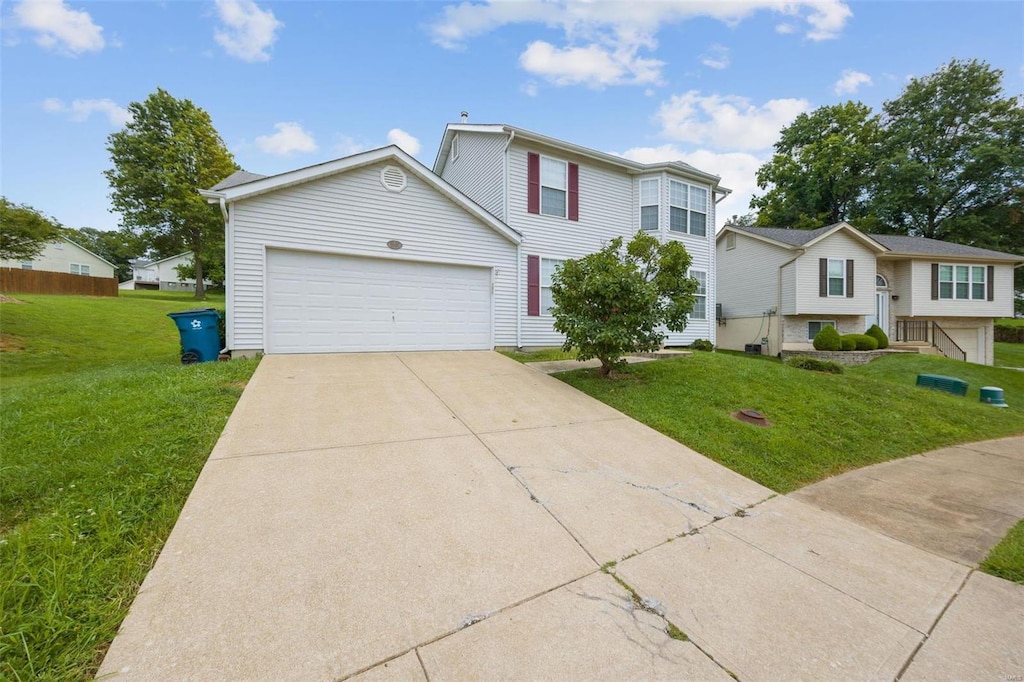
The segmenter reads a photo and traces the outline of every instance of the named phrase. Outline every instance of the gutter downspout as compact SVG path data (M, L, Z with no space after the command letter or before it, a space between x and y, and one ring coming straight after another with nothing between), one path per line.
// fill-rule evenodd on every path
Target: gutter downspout
M779 339L778 353L781 354L782 348L784 341L784 328L781 320L782 316L781 312L782 304L782 275L783 269L794 262L806 253L806 249L797 249L797 255L779 266L778 271L778 283L777 281L778 295L777 297L778 301L776 311Z
M522 318L521 314L522 300L522 250L521 241L516 247L516 298L515 309L516 323L515 342L517 349L522 347ZM509 148L515 137L515 130L510 130L508 139L503 150L504 159L503 196L503 221L509 226L509 175L510 171Z
M229 213L225 197L219 196L219 204L225 223L225 313L225 342L226 348L222 349L221 353L227 353L233 345L233 328L229 321L233 319L233 265L228 255L233 255L233 237L231 229Z

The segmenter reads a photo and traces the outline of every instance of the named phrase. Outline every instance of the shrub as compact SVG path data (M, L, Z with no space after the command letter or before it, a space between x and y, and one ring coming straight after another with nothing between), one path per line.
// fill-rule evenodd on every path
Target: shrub
M889 339L883 330L876 324L874 324L867 330L866 335L874 338L877 342L877 349L886 349L889 345Z
M994 340L998 342L1020 343L1024 343L1024 326L1016 326L1004 323L996 323L994 327Z
M850 335L845 335L841 337L841 350L846 351L851 351L856 350L856 340L850 337Z
M218 325L219 330L220 346L221 349L226 348L226 328L227 322L226 317L226 309L221 309L215 309L219 316Z
M824 326L815 337L813 341L814 349L822 351L836 351L841 349L841 342L839 334L833 326Z
M844 336L841 338L852 339L855 343L855 350L861 351L874 350L878 349L878 343L875 338L866 334L849 334Z
M706 351L713 351L715 347L713 343L708 340L701 339L697 339L690 344L690 348L693 350Z
M844 370L843 366L833 361L821 360L816 358L799 356L786 359L786 364L797 368L821 372L837 374L842 374Z

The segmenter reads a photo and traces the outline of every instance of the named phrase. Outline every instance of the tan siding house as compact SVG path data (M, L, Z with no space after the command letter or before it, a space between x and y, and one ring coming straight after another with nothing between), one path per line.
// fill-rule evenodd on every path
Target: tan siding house
M107 278L114 278L115 266L109 262L68 239L62 237L52 242L48 243L37 257L30 261L18 261L12 260L0 261L0 267L57 272Z
M825 325L834 325L840 333L859 333L877 323L895 343L931 344L948 356L983 364L993 364L993 318L1012 315L1013 270L1024 263L1020 256L916 237L863 234L845 222L811 231L727 226L718 234L719 298L724 310L718 337L722 348L742 349L748 344L762 344L768 354L812 348L813 336ZM778 299L777 310L764 304L775 295Z

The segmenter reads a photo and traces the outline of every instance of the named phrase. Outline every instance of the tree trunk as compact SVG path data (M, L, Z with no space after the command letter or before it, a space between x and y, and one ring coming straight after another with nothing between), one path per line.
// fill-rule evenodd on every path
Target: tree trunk
M202 260L197 249L194 252L194 266L196 279L195 294L195 300L205 300L204 273Z
M600 358L601 364L601 376L605 377L609 376L613 367L613 363L608 359L604 358Z

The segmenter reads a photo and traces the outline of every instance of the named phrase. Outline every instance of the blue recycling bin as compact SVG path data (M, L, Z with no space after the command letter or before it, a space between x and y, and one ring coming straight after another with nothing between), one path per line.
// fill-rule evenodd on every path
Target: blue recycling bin
M207 308L167 314L174 321L179 331L181 343L181 361L184 365L200 362L217 361L220 351L219 314L215 309Z

